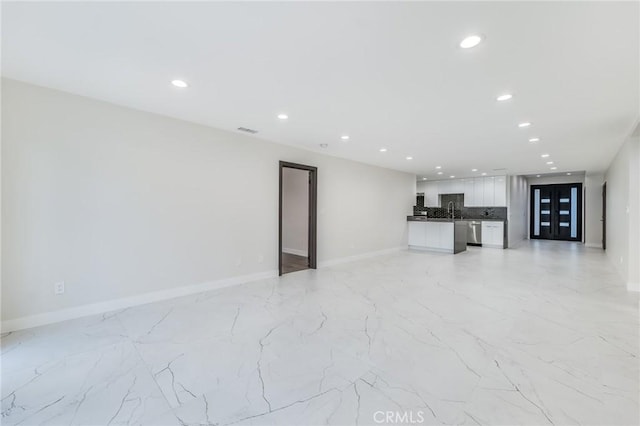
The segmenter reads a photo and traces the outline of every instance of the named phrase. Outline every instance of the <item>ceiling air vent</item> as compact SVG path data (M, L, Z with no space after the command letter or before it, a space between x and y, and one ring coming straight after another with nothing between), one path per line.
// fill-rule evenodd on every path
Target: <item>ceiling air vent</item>
M255 134L259 132L256 130L244 127L238 127L237 130L248 133L253 134Z

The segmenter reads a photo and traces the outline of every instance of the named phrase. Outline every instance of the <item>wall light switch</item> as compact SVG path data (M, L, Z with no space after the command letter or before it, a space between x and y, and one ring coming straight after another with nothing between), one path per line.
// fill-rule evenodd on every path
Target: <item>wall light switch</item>
M60 295L64 294L65 290L65 283L63 282L58 282L54 284L54 294L56 295Z

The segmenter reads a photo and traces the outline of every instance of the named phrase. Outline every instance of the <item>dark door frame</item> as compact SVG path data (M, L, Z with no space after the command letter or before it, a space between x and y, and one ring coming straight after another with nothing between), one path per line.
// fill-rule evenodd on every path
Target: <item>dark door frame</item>
M603 250L606 250L606 199L607 183L605 182L603 183L602 192L602 216L601 220L602 224L602 246Z
M283 169L288 168L309 171L309 198L308 237L308 265L310 269L317 269L317 167L294 163L283 161L279 161L279 226L278 249L278 267L279 275L282 275L282 239L283 225L282 220L283 216L282 212L283 202Z
M529 214L530 220L530 239L548 239L564 241L582 241L583 216L585 213L583 207L583 202L582 198L583 194L582 190L583 186L579 181L575 183L550 184L540 185L531 185L529 193L530 205L530 210ZM547 238L540 236L534 236L534 224L535 216L534 208L535 210L534 201L534 189L563 187L564 186L577 186L577 206L578 210L577 219L577 238ZM557 206L551 206L551 208L557 209Z

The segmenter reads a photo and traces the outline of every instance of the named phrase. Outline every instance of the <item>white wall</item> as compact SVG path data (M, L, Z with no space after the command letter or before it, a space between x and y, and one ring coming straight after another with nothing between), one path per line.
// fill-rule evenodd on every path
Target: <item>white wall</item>
M639 137L635 136L627 140L620 149L604 175L607 186L607 192L606 251L609 258L617 268L630 290L640 291L640 255L639 248L640 232L637 227L640 220L639 201L640 197L639 190L640 184L639 179L640 159Z
M2 137L2 317L3 321L105 301L148 294L233 277L275 273L277 268L278 196L278 160L318 166L318 259L320 263L406 246L406 216L411 214L415 196L415 176L273 143L232 132L215 129L10 80L3 80ZM66 281L66 294L54 296L53 283ZM25 320L11 324L38 323Z
M508 248L515 248L528 238L528 188L527 179L523 176L508 176L507 204L508 224Z
M584 172L579 174L552 176L543 176L539 178L532 177L528 177L527 180L529 185L536 185L559 184L576 183L580 183L584 184Z
M282 214L283 232L282 238L283 240L282 252L308 257L308 244L309 188L309 172L304 170L289 168L283 168L283 210Z

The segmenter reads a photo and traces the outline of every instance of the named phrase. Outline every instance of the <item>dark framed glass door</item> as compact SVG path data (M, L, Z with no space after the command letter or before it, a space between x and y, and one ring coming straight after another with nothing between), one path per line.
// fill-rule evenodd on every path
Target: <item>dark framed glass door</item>
M545 239L575 241L580 241L582 237L582 183L572 184L531 185L531 224L530 237L536 239Z

